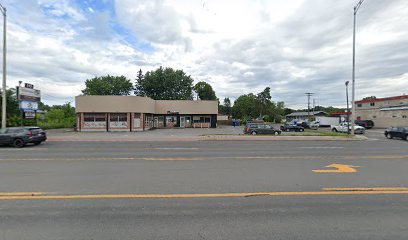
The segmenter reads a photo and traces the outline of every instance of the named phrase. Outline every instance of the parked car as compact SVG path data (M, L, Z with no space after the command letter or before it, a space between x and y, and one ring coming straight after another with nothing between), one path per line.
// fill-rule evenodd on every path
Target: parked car
M280 135L281 133L282 132L278 129L272 128L274 127L268 124L250 123L249 125L248 123L244 129L244 133L246 134L250 134L254 135L259 134L269 134Z
M339 132L346 133L350 131L351 133L351 123L343 122L338 125L331 125L331 130L334 132ZM357 125L355 125L354 128L354 133L357 134L364 134L365 132L365 128Z
M35 145L39 145L40 144L47 139L45 131L38 127L14 127L10 128L4 128L0 129L0 144L5 145L11 145L18 148L24 147L27 144L31 143Z
M303 127L304 129L308 129L317 130L319 126L320 125L316 122L308 122L304 121L306 122L297 122L296 125L299 126Z
M283 131L290 132L288 131L303 132L304 130L305 129L301 126L290 124L286 124L282 126L279 128Z
M384 135L389 139L396 138L400 138L406 140L408 140L408 127L390 127L385 130Z
M374 127L374 122L371 120L355 120L355 124L356 124L367 129L372 129L370 128Z

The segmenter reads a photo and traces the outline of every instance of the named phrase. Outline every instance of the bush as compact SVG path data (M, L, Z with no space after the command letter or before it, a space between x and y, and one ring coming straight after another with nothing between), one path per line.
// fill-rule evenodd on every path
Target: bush
M275 118L275 123L282 123L282 116L280 115L276 115Z

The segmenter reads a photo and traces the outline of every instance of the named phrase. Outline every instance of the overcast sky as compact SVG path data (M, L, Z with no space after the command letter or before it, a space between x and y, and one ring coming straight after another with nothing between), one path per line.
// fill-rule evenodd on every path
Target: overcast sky
M196 81L205 81L211 84L221 100L225 97L235 99L239 96L251 92L257 93L270 86L273 101L284 101L288 107L303 108L307 106L306 92L313 92L318 105L345 106L345 81L351 80L353 8L357 0L145 0L79 0L75 1L53 0L2 0L8 11L8 87L15 87L19 80L33 84L42 91L43 102L51 105L74 101L74 96L81 94L86 79L104 75L125 75L133 81L139 68L145 72L162 66L182 69ZM357 15L356 74L356 99L372 95L383 97L408 94L408 0L365 0Z

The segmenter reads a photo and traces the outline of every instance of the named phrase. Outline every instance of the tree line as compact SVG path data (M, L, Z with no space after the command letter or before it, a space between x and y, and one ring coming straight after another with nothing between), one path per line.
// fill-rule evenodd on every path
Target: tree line
M203 81L198 82L197 84L193 85L193 79L182 70L176 70L166 67L167 68L160 67L153 71L149 71L144 74L141 69L139 70L134 83L129 79L124 76L110 76L110 75L89 79L85 81L85 89L81 90L84 95L121 95L125 96L133 94L137 96L146 96L156 100L193 100L194 96L194 91L200 100L217 100L216 95L211 85Z

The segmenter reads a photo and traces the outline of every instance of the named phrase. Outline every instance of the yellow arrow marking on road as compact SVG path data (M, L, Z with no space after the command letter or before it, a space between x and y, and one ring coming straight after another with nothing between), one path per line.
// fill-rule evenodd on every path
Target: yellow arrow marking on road
M320 173L350 173L357 172L356 168L360 166L347 165L339 164L332 164L325 167L330 168L336 168L334 169L316 170L312 170L313 172Z

